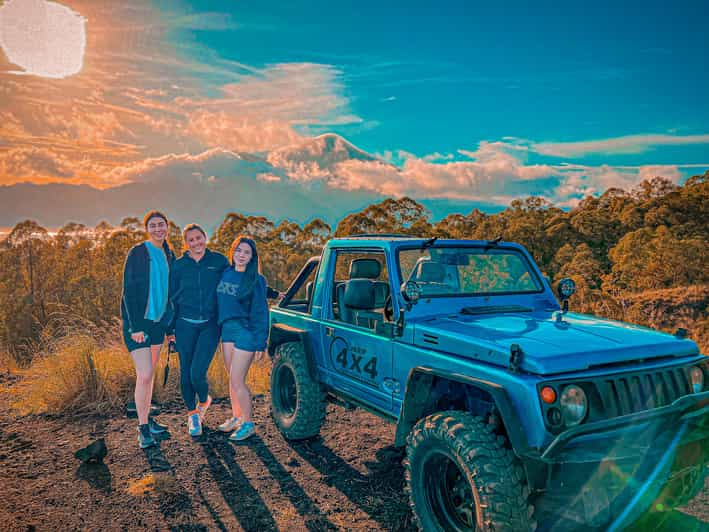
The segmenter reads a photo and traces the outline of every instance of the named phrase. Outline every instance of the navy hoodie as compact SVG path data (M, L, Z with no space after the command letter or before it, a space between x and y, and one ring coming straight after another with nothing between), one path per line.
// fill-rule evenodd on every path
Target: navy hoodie
M218 319L220 325L231 319L241 319L246 320L247 328L252 334L256 343L265 349L268 333L269 318L266 297L267 288L265 278L259 273L252 291L244 298L240 286L244 273L235 271L233 267L229 267L223 273L217 289Z

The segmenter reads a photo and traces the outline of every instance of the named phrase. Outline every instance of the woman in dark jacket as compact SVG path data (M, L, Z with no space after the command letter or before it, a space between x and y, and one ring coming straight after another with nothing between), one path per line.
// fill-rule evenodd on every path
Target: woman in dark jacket
M219 322L222 327L222 344L223 354L230 378L230 396L233 416L218 428L223 431L233 431L229 439L233 441L245 440L256 431L251 416L251 393L244 379L256 353L262 354L265 349L268 336L268 324L267 287L265 279L261 274L258 254L254 240L241 236L233 242L228 256L232 266L224 271L217 289L217 295Z
M158 211L150 211L144 218L144 225L149 237L146 241L135 246L129 251L124 267L121 312L123 323L123 338L134 362L136 370L135 401L139 421L138 442L142 449L156 444L153 435L165 432L167 428L153 419L149 415L155 371L168 325L172 318L168 296L169 274L170 266L174 260L174 254L167 243L168 223L166 216Z
M170 272L170 296L175 312L175 329L176 343L180 358L180 379L182 396L188 411L188 431L191 436L199 436L202 432L202 423L207 409L212 402L208 392L207 372L219 342L220 331L218 323L216 289L223 271L230 266L227 260L221 253L211 251L206 247L207 239L205 231L198 224L188 224L183 231L183 237L187 250L174 264Z

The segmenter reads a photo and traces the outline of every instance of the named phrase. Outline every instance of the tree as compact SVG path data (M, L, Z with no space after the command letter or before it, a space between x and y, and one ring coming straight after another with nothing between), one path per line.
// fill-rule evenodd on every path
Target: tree
M428 236L432 231L432 227L429 221L429 213L424 206L410 198L406 197L396 200L389 198L380 203L369 206L360 212L349 215L342 220L338 225L335 232L335 236L341 236L363 234L388 233L398 233L419 236Z
M621 289L634 291L684 286L709 282L709 272L706 267L709 254L705 241L697 238L681 239L665 226L660 226L654 230L650 228L643 228L625 235L608 254L613 267L603 280L603 286L606 291Z

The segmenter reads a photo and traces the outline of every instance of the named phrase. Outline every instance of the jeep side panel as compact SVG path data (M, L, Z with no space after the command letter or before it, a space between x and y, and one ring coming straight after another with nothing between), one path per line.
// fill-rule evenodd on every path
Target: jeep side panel
M319 359L322 363L320 367L321 381L344 396L349 396L377 411L391 415L392 397L389 385L392 371L392 340L370 329L335 319L333 312L333 301L336 290L334 277L337 254L346 252L354 254L378 253L386 261L387 255L382 247L372 246L352 245L326 248L319 274L318 287L320 291L314 294L320 306L321 352Z

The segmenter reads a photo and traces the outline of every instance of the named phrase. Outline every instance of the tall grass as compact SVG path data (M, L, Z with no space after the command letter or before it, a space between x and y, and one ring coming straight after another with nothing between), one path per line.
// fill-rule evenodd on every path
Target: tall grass
M19 365L16 358L7 351L0 351L0 374L15 374L19 369Z
M11 410L18 415L41 414L66 414L75 415L121 413L128 401L132 400L135 380L135 372L132 360L121 340L117 328L109 331L85 330L70 333L60 338L47 341L43 350L38 351L30 367L24 368L13 367L13 371L21 377L12 390ZM154 396L159 402L181 401L179 386L179 356L170 355L170 370L167 386L162 385L167 356L163 348L156 373ZM224 367L221 351L217 351L209 370L210 394L214 397L228 397L228 376ZM254 393L263 393L268 389L270 362L266 360L253 364L246 380Z

